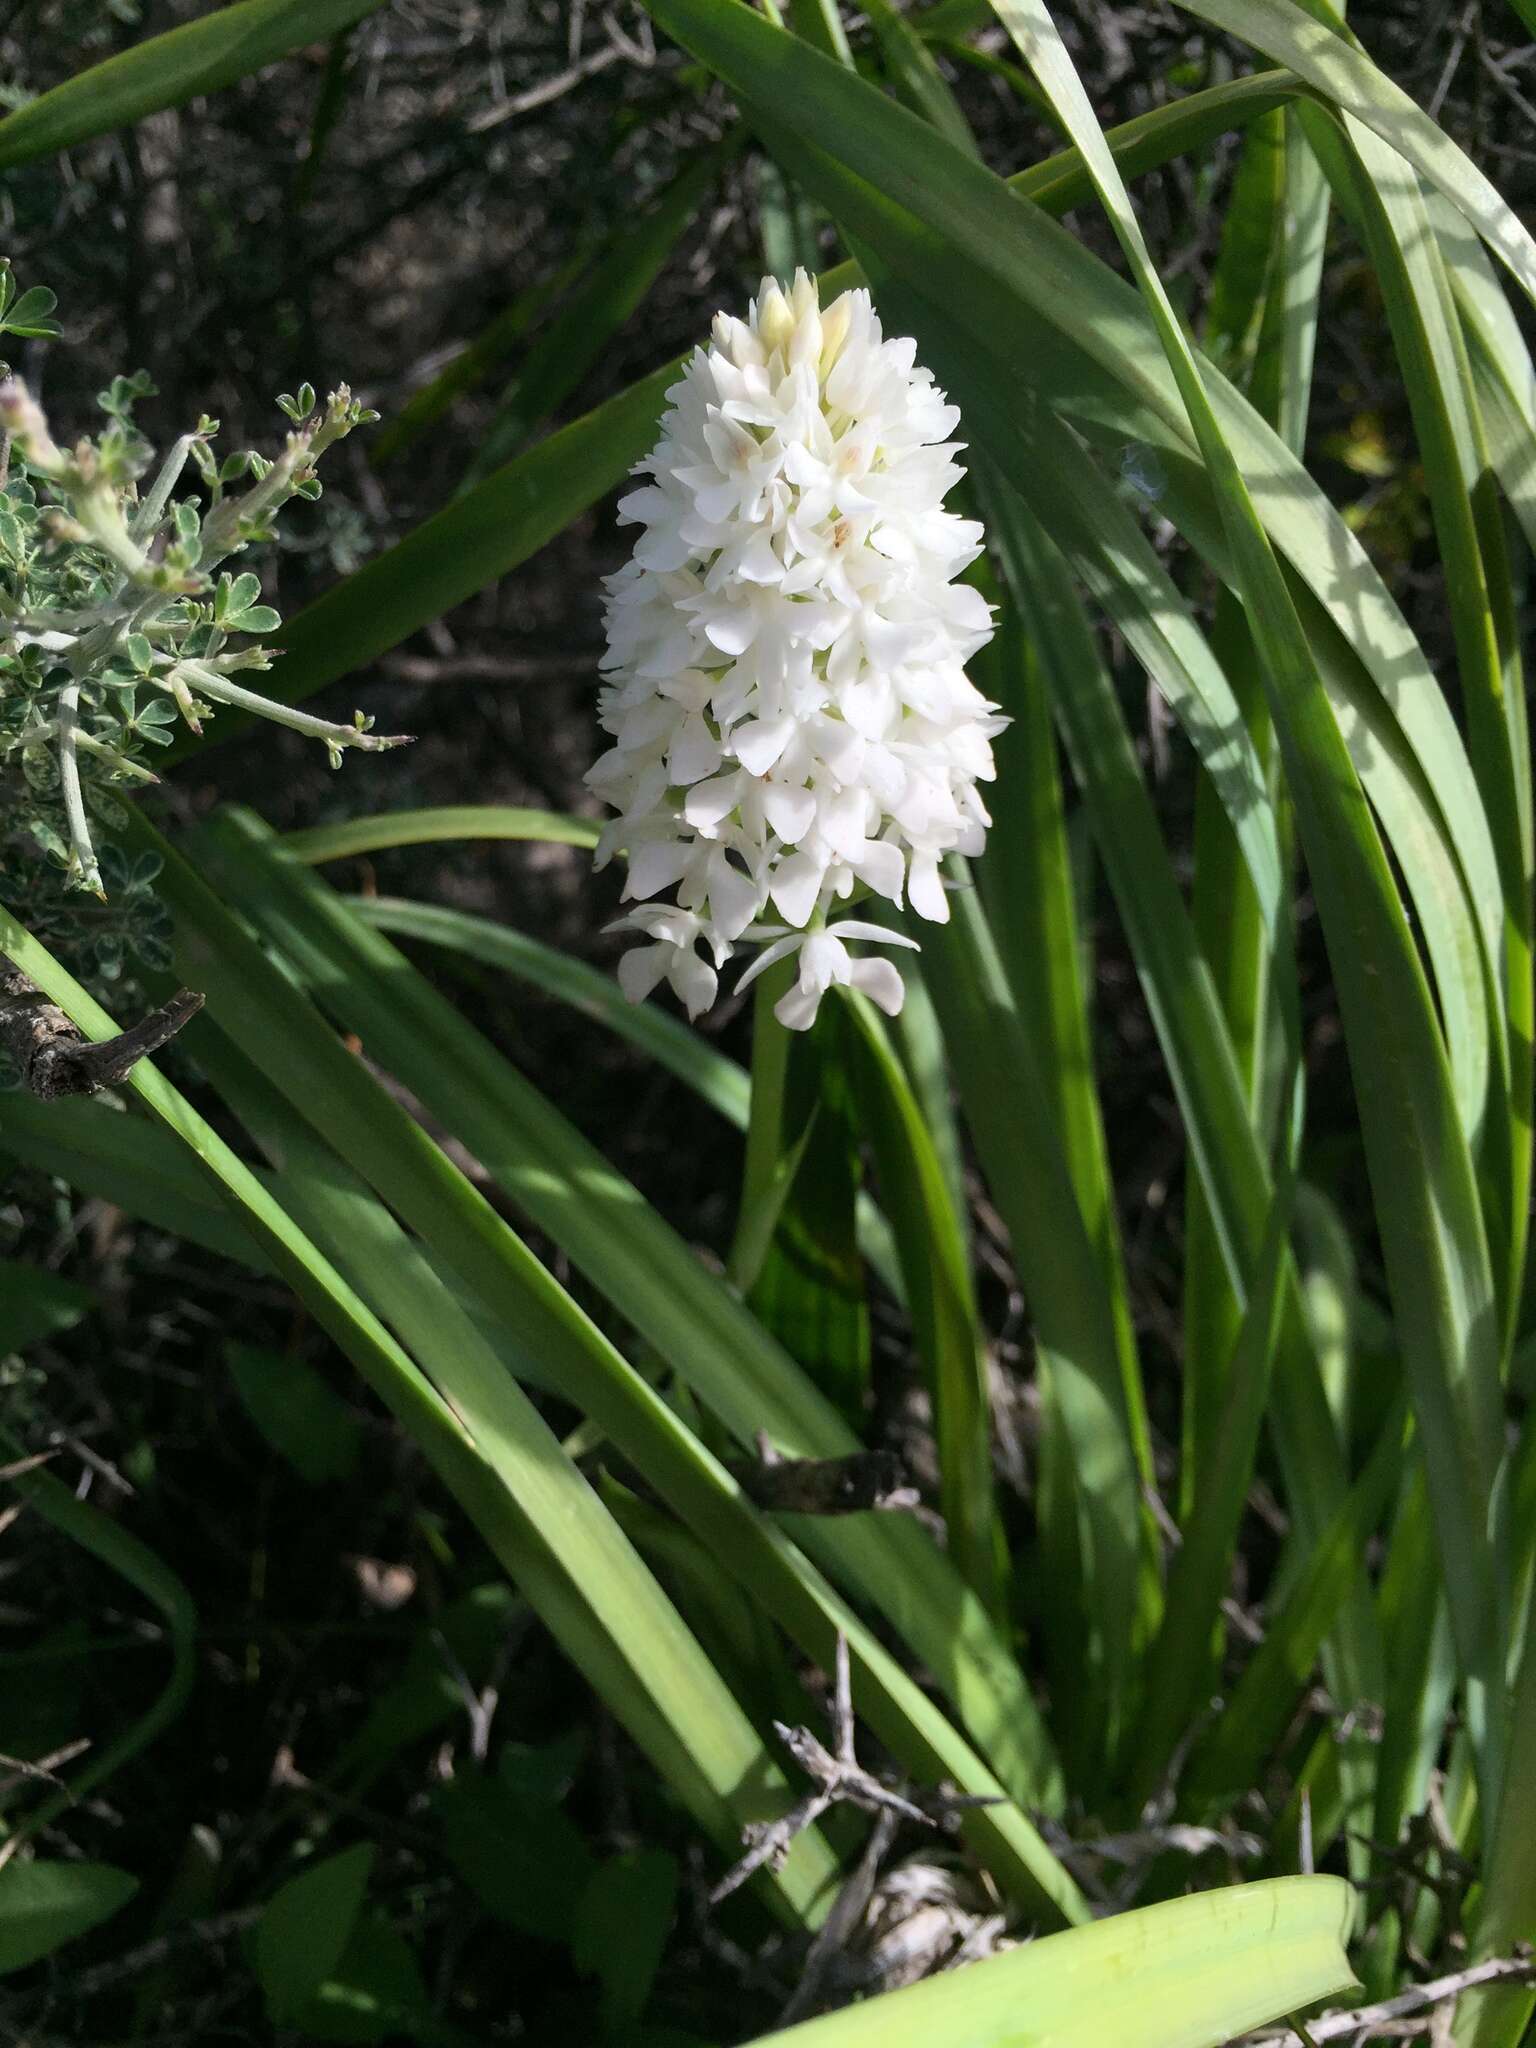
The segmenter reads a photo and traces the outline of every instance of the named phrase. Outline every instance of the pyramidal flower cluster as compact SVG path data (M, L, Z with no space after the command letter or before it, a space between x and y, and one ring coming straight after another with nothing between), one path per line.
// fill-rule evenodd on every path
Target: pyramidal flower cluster
M962 476L950 438L959 420L906 339L886 339L865 290L819 309L815 284L801 271L788 294L766 279L745 321L723 314L670 393L659 445L636 469L650 480L620 502L620 517L642 528L631 562L608 580L601 724L614 743L589 772L588 785L617 812L600 838L598 865L626 850L628 912L618 923L644 940L620 960L621 986L638 1002L665 977L694 1016L713 1003L719 970L742 944L762 947L741 986L776 960L797 954L797 980L775 1008L785 1026L807 1029L833 983L859 988L891 1015L900 1009L904 985L891 959L851 953L848 944L913 945L876 923L832 915L835 906L869 893L941 923L949 915L939 866L946 853L980 853L989 818L976 786L994 775L990 740L1006 722L966 678L964 664L991 636L990 608L976 590L954 580L982 549L982 528L943 509L944 495Z

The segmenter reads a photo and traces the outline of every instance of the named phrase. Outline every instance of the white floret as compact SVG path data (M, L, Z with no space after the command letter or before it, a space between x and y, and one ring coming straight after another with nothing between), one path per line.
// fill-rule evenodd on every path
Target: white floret
M911 945L872 923L826 923L830 906L865 891L940 922L949 916L939 867L947 853L978 854L990 819L976 787L994 775L990 741L1006 722L965 676L965 664L992 636L990 609L976 590L955 580L982 550L981 527L943 509L943 498L963 474L952 437L959 420L906 339L884 339L867 291L848 292L823 312L803 271L788 294L766 279L745 321L722 314L670 393L659 444L636 470L645 481L620 502L620 517L641 529L631 562L608 580L601 724L613 742L587 779L615 814L600 839L598 863L628 853L625 927L647 940L623 959L620 983L638 1001L665 977L694 1016L714 1002L718 971L740 945L772 940L744 981L771 961L798 952L798 981L776 1010L790 1028L807 1029L828 986L858 987L894 1015L903 987L893 962L850 955L845 939Z

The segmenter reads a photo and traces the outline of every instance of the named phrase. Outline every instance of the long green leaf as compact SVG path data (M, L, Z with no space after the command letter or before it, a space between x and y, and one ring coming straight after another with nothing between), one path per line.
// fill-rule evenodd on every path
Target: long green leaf
M943 2048L1156 2048L1218 2048L1268 2020L1283 2018L1354 1984L1343 1949L1353 1911L1349 1889L1335 1878L1286 1878L1199 1894L1099 1921L1095 1926L1027 1944L1007 1954L763 2038L766 2048L883 2048L890 2042L943 2044Z
M66 1100L46 1103L19 1093L8 1098L0 1122L0 1153L123 1209L126 1213L258 1272L272 1270L257 1241L231 1214L183 1144L173 1133L141 1113L117 1114L103 1105Z
M528 1291L513 1287L504 1259L522 1254L504 1224L333 1040L293 1021L307 1009L283 977L262 966L227 914L175 861L167 861L167 888L200 951L187 961L216 991L240 961L239 985L212 1004L230 1029L247 1037L253 1056L285 1046L272 1074L399 1211L514 1329L527 1327ZM471 1131L477 1152L523 1197L542 1182L550 1198L572 1186L596 1196L614 1177L596 1155L567 1140L568 1164L541 1173L535 1154L510 1173L502 1124L508 1099L527 1085L497 1061L384 943L351 922L343 906L294 869L305 890L285 916L269 870L247 892L252 909L279 931L296 965L313 967L319 990L332 1000L349 973L363 994L369 979L346 961L358 948L391 962L390 994L363 1026L367 1044L416 1087L422 1078L408 1052L415 1033L377 1029L378 1022L428 1001L435 1023L417 1042L469 1073L494 1074L487 1117L477 1092L454 1090L445 1121ZM591 1331L581 1348L563 1347L570 1392L663 1494L684 1488L685 1511L724 1554L741 1555L741 1494L641 1378ZM936 1573L914 1531L889 1530L896 1568L885 1565L886 1544L860 1539L852 1519L825 1549L842 1563L846 1551L867 1580L883 1612L935 1645L934 1666L951 1671L966 1707L990 1730L1002 1707L987 1705L1006 1680L949 1572ZM975 1784L978 1762L839 1602L840 1622L877 1687L868 1710L893 1750ZM725 1343L690 1352L691 1375L746 1442L761 1425L789 1448L815 1448L781 1391L756 1400L747 1387L728 1398L735 1366L766 1350L749 1319L740 1317ZM745 1526L753 1532L749 1583L764 1582L797 1633L814 1628L813 1655L830 1653L829 1596L790 1545L761 1552L771 1526L749 1514ZM995 1865L1075 1918L1083 1909L1075 1890L1023 1819L1005 1810L976 1815L973 1829L994 1842ZM1048 1767L1034 1761L1028 1695L1008 1693L1013 1719L998 1730L998 1750L1044 1799L1053 1796ZM236 865L268 867L271 846L244 828ZM654 1262L658 1295L689 1284L664 1249ZM674 1351L677 1327L652 1307L643 1320ZM618 1213L622 1230L632 1231L639 1204L631 1194ZM294 916L311 892L321 918ZM313 923L328 936L320 953L306 935ZM825 1525L803 1523L807 1542L824 1536Z
M552 276L541 278L512 301L426 385L414 392L398 413L368 443L369 458L377 468L398 456L449 410L457 397L479 384L566 291L592 260L590 250L580 247Z
M1139 1723L1131 1796L1143 1804L1157 1793L1168 1764L1189 1726L1197 1725L1203 1692L1210 1684L1210 1652L1251 1483L1284 1301L1283 1276L1293 1183L1284 1180L1276 1189L1257 1274L1226 1379L1226 1399L1215 1435L1200 1469L1191 1513L1183 1520L1183 1540L1171 1570L1162 1628L1149 1656L1146 1696Z
M986 1357L972 1289L966 1244L944 1174L918 1103L877 1015L861 997L848 1003L857 1023L860 1121L871 1142L884 1201L901 1256L918 1344L929 1374L940 1463L941 1495L951 1550L963 1574L994 1612L1001 1612L1000 1548L992 1481L990 1411Z
M90 67L0 120L0 169L14 167L138 121L149 114L219 90L270 65L293 51L327 39L375 9L381 0L237 0Z
M1468 1130L1483 1151L1493 1185L1489 1233L1504 1253L1499 1264L1506 1346L1511 1340L1524 1254L1531 1160L1532 912L1533 866L1523 688L1502 525L1478 511L1493 486L1470 370L1430 218L1414 175L1386 144L1356 122L1341 132L1315 109L1305 125L1338 193L1361 227L1377 271L1413 416L1443 560L1471 757L1492 826L1504 888L1502 976L1490 969L1488 992L1499 1071L1491 1115Z
M725 1845L733 1841L754 1785L773 1782L777 1770L679 1621L661 1632L673 1638L664 1655L671 1667L646 1670L658 1648L633 1628L633 1613L662 1598L644 1567L552 1436L547 1450L535 1451L531 1436L544 1426L531 1408L523 1442L504 1432L493 1416L479 1445L386 1329L242 1162L146 1060L131 1074L129 1086L193 1151L310 1309L417 1440L573 1660L584 1669L707 1829ZM7 911L0 910L0 948L91 1037L112 1037L113 1021ZM823 1873L800 1863L779 1874L783 1897L803 1914L813 1911ZM694 1706L678 1714L679 1687L694 1690Z
M1319 95L1355 116L1405 158L1464 215L1531 296L1536 300L1536 242L1494 187L1438 125L1371 62L1353 36L1326 26L1292 0L1177 0L1184 10L1252 46L1305 80Z
M315 864L411 845L468 839L534 841L590 848L597 846L598 826L573 816L518 807L470 805L388 811L329 823L286 834L283 844L300 859Z
M630 1004L611 978L557 950L490 919L421 902L383 897L352 898L357 915L375 928L453 950L536 987L585 1014L626 1039L679 1078L740 1129L747 1125L749 1082L740 1066L679 1020L651 1003Z
M1490 1539L1488 1512L1497 1460L1498 1368L1487 1247L1469 1153L1459 1127L1430 998L1390 871L1284 579L1195 359L1146 248L1123 184L1042 0L997 0L998 10L1089 161L1099 195L1145 298L1213 484L1253 629L1341 993L1387 1260L1427 1456L1441 1550L1469 1693L1482 1786L1491 1806L1501 1783L1505 1739L1499 1567ZM1503 208L1493 243L1509 255ZM1286 8L1289 0L1265 0L1265 16Z
M1217 1816L1251 1788L1272 1747L1279 1741L1357 1576L1359 1555L1376 1527L1399 1473L1404 1450L1401 1412L1390 1417L1371 1457L1330 1525L1323 1532L1276 1612L1268 1617L1264 1638L1208 1734L1195 1746L1181 1788L1181 1797L1196 1814ZM1327 1734L1336 1756L1344 1755L1335 1730Z

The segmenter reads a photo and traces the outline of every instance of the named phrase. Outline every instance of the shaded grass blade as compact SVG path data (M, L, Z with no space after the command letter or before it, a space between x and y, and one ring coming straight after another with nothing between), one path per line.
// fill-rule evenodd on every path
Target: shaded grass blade
M282 841L289 851L308 863L319 864L403 846L466 839L535 841L593 848L598 840L598 826L573 816L517 807L475 805L411 809L372 814L291 832Z
M463 494L510 457L535 429L551 418L607 348L644 299L713 185L742 146L743 136L738 129L686 167L642 218L626 220L586 276L575 285L501 396L459 490Z
M15 167L135 122L149 114L219 90L274 63L291 52L330 37L376 9L380 0L237 0L94 65L0 119L0 169Z
M158 1739L186 1708L195 1677L196 1609L184 1583L149 1546L118 1520L77 1495L53 1473L43 1468L13 1473L5 1484L37 1513L140 1593L161 1614L170 1655L170 1670L161 1691L127 1729L92 1748L90 1756L62 1787L28 1810L7 1833L0 1861L6 1860L21 1843L44 1828ZM24 1446L0 1427L0 1462L11 1464L24 1460Z

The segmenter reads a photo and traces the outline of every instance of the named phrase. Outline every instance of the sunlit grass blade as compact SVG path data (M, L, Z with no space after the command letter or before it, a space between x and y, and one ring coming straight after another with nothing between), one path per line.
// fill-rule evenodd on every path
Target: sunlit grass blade
M1375 66L1346 29L1327 27L1294 0L1177 0L1183 10L1223 30L1294 72L1326 100L1353 114L1385 140L1466 217L1530 295L1536 300L1536 241L1493 186L1435 121Z
M410 845L462 840L536 841L592 848L597 844L598 826L570 815L518 807L486 805L468 805L387 811L335 821L286 834L283 844L299 858L314 865Z
M476 1324L517 1363L537 1325L530 1323L527 1259L506 1225L317 1017L289 979L270 964L206 888L169 849L163 875L187 954L197 958L212 1014L262 1062L302 1116L373 1184L481 1311ZM835 1629L850 1640L859 1707L904 1766L932 1783L946 1779L976 1795L996 1795L1001 1784L846 1602L834 1593L787 1535L749 1505L739 1487L655 1391L593 1330L578 1344L555 1342L564 1395L585 1409L617 1448L824 1668L831 1667ZM1081 1894L1017 1806L1006 1802L976 1810L966 1829L997 1878L1022 1898L1068 1921L1087 1917ZM1049 1764L1033 1782L1046 1805L1060 1797Z
M224 813L205 835L200 848L229 898L253 915L317 995L475 1155L749 1450L759 1430L790 1455L837 1456L856 1448L856 1439L797 1367L624 1179L377 934L358 922L325 886L290 858L248 813ZM924 1532L899 1515L807 1521L800 1540L834 1573L849 1576L928 1664L993 1767L1031 1801L1049 1805L1056 1771L1039 1717L1011 1656L978 1602ZM474 1255L474 1239L442 1247L448 1257Z
M737 1802L781 1775L620 1532L530 1405L513 1435L495 1415L482 1418L485 1434L478 1445L411 1359L262 1184L147 1060L138 1063L128 1085L166 1125L189 1146L315 1316L413 1436L556 1636L719 1844L730 1848L748 1811ZM90 1037L109 1037L116 1029L105 1013L8 912L0 911L0 946ZM828 1867L812 1868L808 1860L778 1876L784 1899L798 1915L813 1913Z
M1031 1943L1010 1953L763 2038L762 2048L880 2048L893 2041L941 2043L948 2048L1108 2048L1218 2048L1268 2020L1279 2019L1354 1986L1344 1949L1353 1912L1351 1893L1334 1877L1279 1879L1204 1893L1102 1920L1093 1927Z
M162 108L179 106L261 70L291 52L326 39L375 9L380 0L237 0L101 61L8 114L0 123L0 170L23 164L132 123Z
M1206 311L1205 345L1298 457L1303 453L1328 219L1328 188L1305 143L1294 104L1248 129ZM1298 1000L1289 919L1271 916L1253 875L1238 862L1237 821L1209 764L1197 787L1191 908L1197 941L1212 973L1253 1119L1263 1143L1272 1144L1281 1110L1279 1084L1298 1069ZM1186 1188L1185 1335L1180 1513L1189 1515L1204 1467L1206 1446L1222 1412L1225 1364L1241 1324L1241 1300L1219 1255L1219 1237L1205 1188L1196 1176ZM1242 719L1269 785L1282 864L1288 872L1291 821L1275 759L1273 731L1242 606L1226 586L1218 594L1210 646L1231 681Z
M1501 1785L1506 1734L1501 1623L1501 1570L1488 1520L1498 1456L1498 1352L1492 1277L1473 1172L1427 987L1388 864L1324 691L1298 614L1192 351L1164 290L1075 72L1041 0L997 0L998 9L1086 155L1101 198L1154 321L1212 483L1258 650L1339 988L1392 1289L1427 1457L1443 1567L1451 1595L1484 1797L1492 1807ZM1509 253L1508 214L1499 206L1497 220L1479 223ZM1286 8L1288 0L1265 0L1265 16Z

